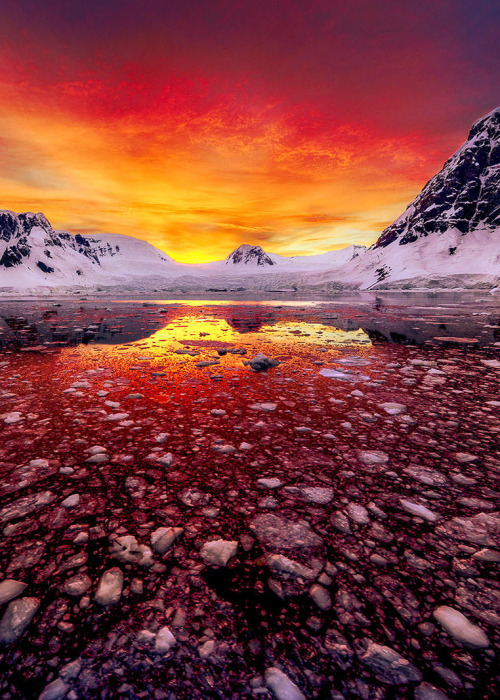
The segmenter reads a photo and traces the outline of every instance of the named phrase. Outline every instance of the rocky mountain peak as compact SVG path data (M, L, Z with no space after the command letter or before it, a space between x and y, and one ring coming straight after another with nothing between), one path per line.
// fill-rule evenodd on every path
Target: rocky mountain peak
M246 244L242 244L229 255L226 260L226 265L244 265L259 266L259 267L276 265L260 246L254 246Z
M497 107L489 113L475 121L472 126L467 140L471 141L475 136L484 131L488 133L489 137L498 139L500 136L500 107Z
M18 214L9 210L0 210L0 240L7 242L18 239L24 236L28 236L33 228L38 227L47 232L52 231L50 224L44 215L40 213L27 212Z
M427 183L422 191L399 218L383 232L373 247L376 248L385 247L396 241L401 245L409 244L423 237L452 230L458 231L462 236L478 229L492 229L500 226L500 107L475 122L471 129L467 140L445 164L440 172Z
M55 248L64 249L68 247L82 254L92 262L99 264L99 260L89 241L79 234L75 236L65 231L55 231L43 213L24 212L18 214L8 210L1 210L0 215L0 245L1 252L0 261L0 269L14 267L21 265L30 258L34 249L38 252L42 249L45 257L52 258L51 250ZM45 272L50 272L54 270L45 260L37 262L38 267Z

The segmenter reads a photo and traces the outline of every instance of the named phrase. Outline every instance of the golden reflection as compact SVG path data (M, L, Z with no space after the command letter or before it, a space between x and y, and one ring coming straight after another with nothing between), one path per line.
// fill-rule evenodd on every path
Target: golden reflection
M310 307L320 307L323 305L334 305L340 303L335 301L311 300L313 301L297 300L274 299L266 300L248 300L238 299L237 301L229 299L161 299L155 299L148 300L142 299L115 299L109 301L109 303L122 304L128 304L164 306L169 306L179 305L192 307L217 306L243 306L250 307L254 306L263 307Z
M167 350L174 350L194 348L198 351L215 351L218 346L255 346L255 353L260 350L263 343L284 346L305 344L319 346L327 344L332 346L361 345L370 345L371 341L366 333L360 329L348 331L318 323L312 323L297 321L281 321L274 324L265 323L255 329L254 325L259 326L259 317L251 314L242 314L238 318L239 323L235 325L235 318L230 319L231 324L225 319L212 318L206 315L201 318L188 315L180 316L157 331L147 338L131 343L130 347L150 352L155 355L162 354ZM246 326L250 329L246 332L238 332L232 325L239 327ZM183 355L178 356L185 359Z
M234 340L240 335L233 330L225 320L209 318L194 318L190 316L182 316L157 331L151 336L134 344L135 346L140 342L141 347L155 348L159 351L163 350L166 344L170 344L172 347L177 348L188 345L192 342L200 341L213 342L218 341L225 344L236 341Z
M293 342L298 342L319 345L323 345L326 343L338 345L363 344L371 344L369 336L361 329L347 331L331 326L326 326L320 323L294 322L283 321L271 326L264 325L260 331L261 333L272 334L270 338L271 342L290 342L291 337L295 337Z

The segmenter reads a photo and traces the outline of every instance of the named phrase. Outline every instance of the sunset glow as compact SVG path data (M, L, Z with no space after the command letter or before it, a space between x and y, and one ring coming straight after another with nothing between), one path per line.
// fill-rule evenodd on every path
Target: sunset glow
M298 2L147 2L145 8L130 2L87 3L71 8L56 0L43 5L7 2L2 17L5 40L0 47L1 208L44 212L54 227L82 233L123 233L147 240L181 261L198 262L223 258L241 242L260 244L268 251L288 255L319 253L354 243L371 244L386 225L393 221L466 136L469 122L496 105L492 84L499 79L489 71L487 59L499 53L486 10L474 25L464 3L409 3L379 3L314 1L306 6ZM472 57L481 36L481 62Z

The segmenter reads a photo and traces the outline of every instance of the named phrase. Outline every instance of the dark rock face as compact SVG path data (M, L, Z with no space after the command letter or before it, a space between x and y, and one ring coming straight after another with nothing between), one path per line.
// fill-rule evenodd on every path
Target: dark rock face
M45 247L44 252L47 257L52 258L51 248L70 248L83 255L93 263L100 266L100 258L114 256L119 252L119 245L113 246L108 243L104 243L97 239L86 238L79 234L73 235L65 231L55 231L42 213L36 213L29 212L18 214L8 211L0 211L0 239L10 244L5 249L0 259L0 267L8 268L23 264L29 258L33 248L30 236L34 228L40 228L45 234L44 243ZM53 268L42 262L36 262L37 266L45 273L54 272Z
M385 247L397 240L400 245L406 245L434 233L441 233L450 229L456 229L464 235L480 227L500 227L500 108L498 108L473 124L466 143L446 162L442 170L428 182L422 191L401 217L383 231L374 248Z
M0 238L6 242L15 241L28 235L35 226L39 227L48 232L52 231L51 227L45 216L40 213L36 214L29 212L18 214L8 211L0 211Z
M46 273L50 273L54 272L54 268L49 266L42 261L39 261L38 260L37 265L42 271Z
M25 238L21 238L17 244L6 248L0 260L0 266L3 266L7 268L13 267L22 263L23 257L28 257L31 249L30 249Z
M242 244L227 257L226 264L243 265L255 265L260 267L276 265L260 246L253 246Z

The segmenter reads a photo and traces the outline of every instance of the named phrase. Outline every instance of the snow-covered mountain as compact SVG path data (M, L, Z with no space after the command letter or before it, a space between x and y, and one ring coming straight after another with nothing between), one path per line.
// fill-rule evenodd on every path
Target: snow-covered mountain
M24 288L71 286L87 287L102 284L109 286L147 277L151 279L163 278L167 275L183 275L185 267L145 241L118 234L107 234L96 237L77 235L53 229L43 214L30 212L19 214L9 211L0 211L0 288Z
M297 277L294 273L312 270L331 271L366 250L363 246L356 246L315 256L283 257L276 254L268 254L259 246L241 245L224 260L202 264L178 263L165 253L146 242L132 237L115 234L104 234L97 236L74 235L65 231L54 230L44 215L30 212L19 214L6 210L0 212L0 288L4 293L18 289L40 291L53 288L69 291L73 288L93 290L97 287L110 290L116 288L145 291L158 287L184 291L207 288L237 288L243 285L249 289L269 289L293 284Z
M368 249L364 246L358 245L352 245L345 248L316 255L286 257L278 254L265 252L262 247L242 244L229 255L225 261L210 263L198 266L213 273L222 273L228 275L253 274L266 274L293 273L317 271L331 271L362 255Z
M226 259L225 264L229 266L247 267L259 267L272 266L275 264L271 258L265 252L260 246L254 246L246 244L242 244L229 255Z
M441 171L428 182L422 191L399 218L383 232L377 241L361 259L352 262L332 275L337 282L350 280L362 288L379 287L498 286L500 275L500 107L474 123L466 141L445 164Z
M286 257L271 253L267 256L282 270L286 270L292 272L306 272L326 270L333 270L342 266L354 260L362 257L367 250L366 246L360 245L351 245L341 249L315 255Z
M434 287L500 287L500 107L474 123L466 141L393 224L386 228L371 249L355 245L320 255L288 257L266 252L259 246L242 244L224 260L211 263L191 265L177 262L163 252L142 240L115 234L88 236L53 230L43 214L0 211L0 291L63 289L69 292L76 289L138 291L155 290L185 292L213 289L260 291L282 289L315 290Z

